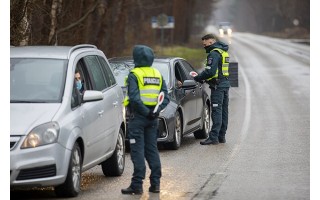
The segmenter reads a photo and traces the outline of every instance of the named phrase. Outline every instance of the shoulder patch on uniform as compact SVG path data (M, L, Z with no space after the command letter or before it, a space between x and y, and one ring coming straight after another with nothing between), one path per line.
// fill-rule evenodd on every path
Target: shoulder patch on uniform
M207 65L211 65L213 62L213 58L209 57L207 61Z

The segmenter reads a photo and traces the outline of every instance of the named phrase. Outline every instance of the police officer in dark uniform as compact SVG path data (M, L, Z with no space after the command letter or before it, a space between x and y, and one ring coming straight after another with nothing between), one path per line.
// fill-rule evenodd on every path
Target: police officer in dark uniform
M127 78L128 94L125 99L124 104L129 107L131 115L128 124L128 134L130 145L130 153L134 168L132 179L129 187L120 191L124 194L143 194L143 181L146 171L145 158L151 170L149 192L160 193L161 164L159 154L157 147L157 142L158 116L160 111L166 107L169 102L168 93L165 81L160 73L157 69L150 67L152 65L154 58L154 54L152 49L143 45L136 45L133 50L133 56L135 67L132 69ZM154 112L157 102L158 95L162 90L164 93L164 100L157 110Z
M208 83L211 90L212 113L211 115L213 124L208 138L204 141L199 142L202 145L217 144L226 142L225 135L227 130L228 122L229 91L230 85L228 78L229 74L228 70L229 68L229 64L228 45L216 40L213 34L208 34L202 37L202 41L207 54L207 59L206 66L204 71L198 75L194 77L194 80L198 82L204 82Z

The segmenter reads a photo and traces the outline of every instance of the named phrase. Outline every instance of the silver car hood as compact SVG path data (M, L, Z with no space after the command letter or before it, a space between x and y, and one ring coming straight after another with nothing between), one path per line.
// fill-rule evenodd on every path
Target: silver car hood
M53 104L55 103L50 104L46 103L47 104L27 103L11 103L10 106L10 135L25 135L29 133L33 128L41 124L46 123L51 121L54 115L55 115L61 104Z

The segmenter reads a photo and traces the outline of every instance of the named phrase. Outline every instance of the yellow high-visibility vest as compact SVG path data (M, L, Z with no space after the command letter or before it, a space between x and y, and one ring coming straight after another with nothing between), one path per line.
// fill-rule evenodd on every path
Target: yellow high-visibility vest
M125 98L124 99L123 104L124 106L128 106L129 104L128 90L126 90ZM127 86L127 82L128 76L125 77L124 86L128 87Z
M214 51L214 50L219 52L221 54L222 60L222 72L223 76L228 77L229 75L229 56L228 52L218 48L216 48L210 51L210 52ZM218 67L214 76L207 79L206 80L208 81L214 78L218 78L219 71L219 67Z
M140 97L144 105L150 106L154 106L156 105L158 100L157 99L161 89L162 83L162 78L161 74L157 69L150 67L139 67L131 70L132 73L137 77L139 90L140 92ZM124 104L126 107L129 103L129 98L127 94L124 100Z

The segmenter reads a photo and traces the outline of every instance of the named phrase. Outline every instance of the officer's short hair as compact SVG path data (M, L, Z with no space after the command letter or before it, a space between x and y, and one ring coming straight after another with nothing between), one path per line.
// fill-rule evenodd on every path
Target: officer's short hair
M212 34L209 34L205 35L200 39L205 40L212 39L216 40L216 37Z

